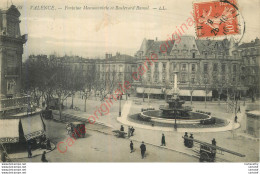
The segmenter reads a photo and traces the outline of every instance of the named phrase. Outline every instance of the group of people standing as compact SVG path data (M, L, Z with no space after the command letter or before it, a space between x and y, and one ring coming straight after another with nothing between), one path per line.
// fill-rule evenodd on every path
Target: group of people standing
M129 137L133 136L135 129L132 127L128 126L128 137L131 138ZM124 133L124 126L122 125L121 124L120 131L123 131Z
M141 154L142 160L145 156L146 149L146 145L145 145L143 140L141 145L140 146ZM134 146L132 140L130 142L130 153L134 152Z
M145 156L146 149L146 145L145 145L143 140L141 145L140 146L142 160ZM165 135L163 134L162 133L161 146L166 146ZM134 145L131 139L130 144L130 153L134 152Z
M193 146L193 140L189 140L185 138L187 138L194 139L193 135L191 132L190 137L188 137L188 133L186 132L185 131L184 140L184 145L189 148L192 148Z

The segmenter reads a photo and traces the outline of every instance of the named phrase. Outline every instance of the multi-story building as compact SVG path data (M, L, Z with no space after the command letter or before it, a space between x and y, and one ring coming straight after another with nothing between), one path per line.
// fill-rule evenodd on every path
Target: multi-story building
M21 35L19 26L20 20L19 21L20 13L17 8L13 5L5 10L0 9L0 94L0 138L1 150L7 149L7 153L12 152L21 148L26 149L26 144L32 140L37 138L45 134L45 129L44 124L40 116L40 110L35 108L31 102L29 96L25 95L21 92L22 74L22 63L23 45L27 40L27 35Z
M197 40L192 36L182 36L179 43L175 42L172 44L167 44L168 48L166 52L162 52L162 44L166 43L165 41L149 40L144 39L140 48L136 53L138 68L146 61L146 57L150 57L153 53L159 56L157 62L150 66L146 73L137 81L135 81L136 91L138 95L146 94L150 94L151 97L162 98L170 94L170 89L174 83L174 72L178 72L178 80L177 84L180 89L180 97L187 99L192 95L194 100L199 100L207 96L208 99L222 96L227 93L229 89L236 87L235 88L241 91L246 90L240 82L240 69L242 61L235 51L237 47L233 40Z
M20 22L19 18L20 14L16 7L12 5L11 7L6 10L0 10L0 69L0 100L0 116L5 111L10 110L10 108L14 108L19 107L17 103L23 104L27 102L27 97L21 95L21 71L23 49L23 45L27 40L27 35L22 35L21 37L19 24Z
M119 83L123 85L125 81L129 81L131 84L133 81L132 74L136 69L136 65L135 58L131 56L123 54L118 53L114 56L111 55L113 54L106 54L106 55L105 59L100 59L96 61L96 79L104 85L103 88L107 89L105 90L111 93L112 92L118 87ZM98 86L102 88L102 84Z
M255 39L255 40L249 43L243 43L238 47L237 51L238 55L242 60L243 64L242 69L243 74L241 78L241 81L243 81L245 86L248 87L247 95L253 97L259 96L259 91L260 85L259 87L260 80L259 82L260 73L259 69L260 63L259 64L260 56L260 42L258 38Z

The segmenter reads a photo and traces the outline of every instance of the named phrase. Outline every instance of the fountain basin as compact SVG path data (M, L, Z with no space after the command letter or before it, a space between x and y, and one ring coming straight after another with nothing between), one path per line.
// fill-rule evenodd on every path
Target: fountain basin
M140 113L140 117L144 120L146 121L150 121L162 123L170 123L174 124L175 122L175 118L171 117L167 115L163 115L163 112L160 110L151 110L149 111L145 111ZM184 117L176 117L176 122L178 124L200 124L202 120L203 121L209 121L212 117L209 115L205 113L202 113L190 111L188 116Z

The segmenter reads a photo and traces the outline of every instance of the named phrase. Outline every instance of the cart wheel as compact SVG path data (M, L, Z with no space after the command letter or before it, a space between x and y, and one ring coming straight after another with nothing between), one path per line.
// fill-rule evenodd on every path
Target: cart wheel
M202 152L200 155L200 162L210 162L210 159L207 153L206 152Z

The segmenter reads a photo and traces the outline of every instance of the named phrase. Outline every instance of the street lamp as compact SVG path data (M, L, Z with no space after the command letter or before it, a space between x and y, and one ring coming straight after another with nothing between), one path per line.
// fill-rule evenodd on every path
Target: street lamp
M207 85L208 81L207 77L204 77L205 89L205 108L207 108Z
M121 117L121 100L122 96L120 96L119 99L119 117Z

